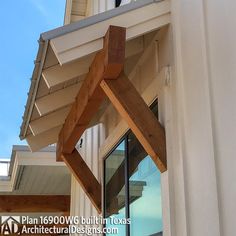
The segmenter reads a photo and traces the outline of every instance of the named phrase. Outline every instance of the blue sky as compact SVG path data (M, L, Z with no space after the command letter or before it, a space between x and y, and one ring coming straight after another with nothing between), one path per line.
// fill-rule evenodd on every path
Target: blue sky
M17 1L15 0L1 1L0 16L1 27L0 38L0 79L1 83L0 88L0 158L9 158L11 153L12 145L17 144L24 144L26 143L19 140L19 132L25 105L30 84L30 80L34 66L34 62L38 48L38 41L40 33L57 27L63 25L64 12L65 6L65 0L23 0Z

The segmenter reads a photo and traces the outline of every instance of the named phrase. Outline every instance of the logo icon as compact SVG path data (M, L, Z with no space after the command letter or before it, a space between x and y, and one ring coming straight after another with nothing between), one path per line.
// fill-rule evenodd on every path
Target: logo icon
M3 235L17 235L18 233L20 221L20 216L2 216L1 219L0 229L0 233Z

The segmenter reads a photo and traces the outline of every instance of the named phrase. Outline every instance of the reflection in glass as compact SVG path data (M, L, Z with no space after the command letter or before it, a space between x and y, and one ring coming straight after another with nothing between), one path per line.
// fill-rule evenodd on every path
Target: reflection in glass
M109 156L105 161L105 218L111 217L118 218L125 218L125 149L124 140ZM119 231L117 236L122 236L126 235L126 225L116 225ZM107 224L106 227L113 227L109 224ZM106 234L109 235L111 234Z
M116 149L106 158L105 163L105 209L104 213L106 218L110 217L119 218L131 218L131 225L115 225L119 231L118 236L162 236L162 221L160 173L153 161L147 154L133 133L130 131L125 135L124 139ZM158 118L158 108L157 101L152 104L151 108L156 117ZM111 225L107 223L106 227L111 227Z
M160 173L156 166L152 160L147 154L135 136L131 133L128 137L128 146L129 186L129 207L131 223L130 228L130 236L137 236L161 235L162 227L162 220L161 197Z

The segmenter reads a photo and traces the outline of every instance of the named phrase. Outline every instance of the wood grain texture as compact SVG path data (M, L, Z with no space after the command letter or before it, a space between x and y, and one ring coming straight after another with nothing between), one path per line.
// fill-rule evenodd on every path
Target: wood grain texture
M0 212L66 212L70 211L70 196L68 195L1 195L0 198Z
M63 160L69 168L72 173L77 180L80 184L84 191L91 201L99 213L101 213L101 185L93 174L92 172L76 149L74 149L74 151L70 154L63 153L62 156Z
M101 186L83 159L75 148L76 145L79 139L82 135L97 112L105 97L104 93L100 86L101 81L104 79L117 79L124 68L125 50L126 30L122 27L110 26L105 36L103 49L97 53L92 63L89 71L82 85L63 126L60 132L57 145L57 161L63 160L69 168L99 213L101 213Z
M167 171L166 151L166 147L165 132L163 127L149 108L141 96L130 81L124 73L116 80L110 80L106 79L101 82L101 86L108 97L121 116L125 119L131 129L142 145L146 151L151 157L161 172Z
M104 78L109 79L116 79L119 75L123 69L124 65L125 55L125 28L113 26L110 26L105 36L104 41L104 45L103 50L97 53L92 63L89 71L74 102L61 131L60 131L57 148L57 160L60 161L62 152L66 153L70 153L73 151L76 144L83 133L88 126L93 117L96 113L105 97L104 93L100 87L100 83Z

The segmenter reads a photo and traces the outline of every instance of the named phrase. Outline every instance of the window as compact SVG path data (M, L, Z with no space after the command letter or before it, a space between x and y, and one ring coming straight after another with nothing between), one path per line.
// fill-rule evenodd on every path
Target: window
M118 218L131 218L131 225L118 225L119 233L116 235L123 236L147 236L162 235L162 220L161 197L160 173L153 161L147 154L137 139L130 130L125 136L120 143L107 157L104 162L105 179L104 184L104 212L105 218L111 217ZM157 116L157 102L151 107L153 111ZM111 227L111 225L106 225L106 227Z
M117 7L131 3L132 2L137 0L115 0L115 7Z
M122 1L123 0L115 0L115 7L119 7Z
M105 199L106 197L105 204L105 218L111 217L118 218L123 219L121 218L126 218L126 209L125 198L126 194L125 183L125 141L123 140L113 152L109 156L106 160L105 163ZM126 229L126 225L117 225L119 231L119 235L125 235ZM106 227L110 227L110 225L106 225Z

